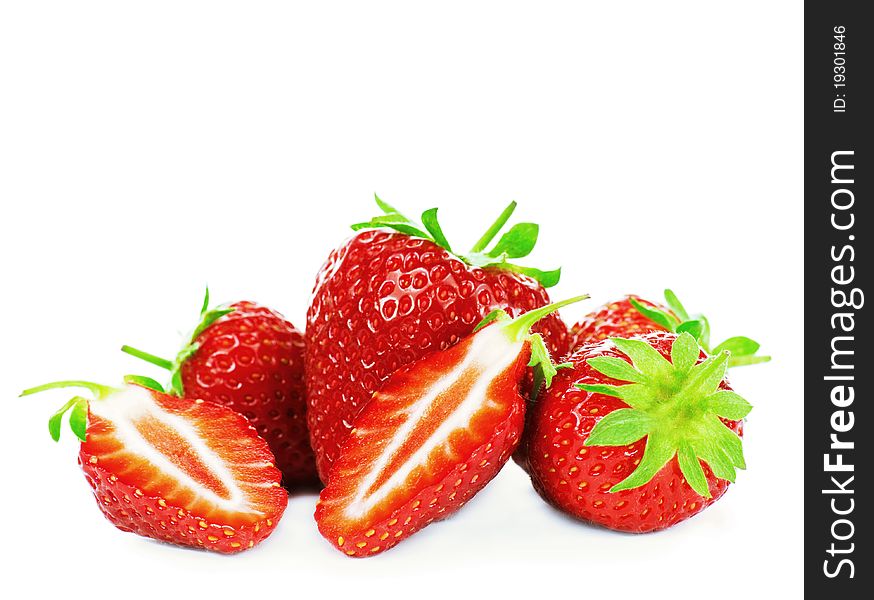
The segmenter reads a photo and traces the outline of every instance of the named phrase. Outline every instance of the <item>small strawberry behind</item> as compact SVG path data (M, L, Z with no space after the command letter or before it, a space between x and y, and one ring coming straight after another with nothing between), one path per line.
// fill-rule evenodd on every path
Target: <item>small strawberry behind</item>
M729 367L757 364L769 361L770 357L757 354L761 344L745 336L735 336L711 347L709 321L703 314L690 315L672 290L666 289L664 293L665 303L661 304L632 295L608 303L589 314L570 329L570 347L571 351L586 343L594 342L614 337L627 337L654 331L665 331L691 334L707 354L719 354L726 350L730 352Z
M304 336L293 325L277 312L249 301L242 301L210 309L208 288L200 311L200 320L189 339L173 361L124 345L122 351L170 371L169 393L176 396L203 399L221 404L244 415L270 446L286 487L312 486L318 482L313 454L306 425L306 402L304 390Z
M526 403L519 390L527 368L532 366L548 387L557 372L542 337L528 331L538 321L559 308L585 298L579 297L531 311L513 319L501 310L493 312L477 326L474 333L448 349L431 354L393 373L360 413L333 466L329 483L321 494L315 515L321 534L339 550L352 557L368 557L387 550L437 519L445 518L459 509L497 474L509 458L521 437Z
M571 368L560 371L554 383L534 404L529 433L529 467L533 485L546 501L575 517L613 529L639 533L664 529L696 514L720 498L735 479L737 469L745 468L741 439L743 420L752 407L730 388L724 376L731 356L727 350L707 357L690 333L655 332L629 338L615 338L583 345L570 355Z
M271 534L286 508L287 495L280 485L280 473L273 465L273 454L251 425L240 414L212 402L185 399L163 393L158 383L145 377L128 376L125 385L116 388L83 381L60 381L25 390L23 395L76 386L92 392L93 400L76 395L49 419L49 431L55 442L59 439L63 415L70 411L69 426L81 443L78 461L105 517L120 530L170 543L230 554L251 548Z

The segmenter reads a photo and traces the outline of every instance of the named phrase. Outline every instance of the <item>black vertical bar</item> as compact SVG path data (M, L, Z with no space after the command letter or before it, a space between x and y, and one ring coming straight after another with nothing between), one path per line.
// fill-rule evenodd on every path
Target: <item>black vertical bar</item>
M865 295L871 264L871 238L874 233L871 148L873 102L870 81L874 74L874 61L871 53L874 21L862 14L870 14L870 2L806 1L805 6L805 159L805 439L805 589L811 598L874 598L871 538L869 528L870 495L863 490L871 488L870 458L874 427L869 419L874 396L867 378L872 376L870 325Z

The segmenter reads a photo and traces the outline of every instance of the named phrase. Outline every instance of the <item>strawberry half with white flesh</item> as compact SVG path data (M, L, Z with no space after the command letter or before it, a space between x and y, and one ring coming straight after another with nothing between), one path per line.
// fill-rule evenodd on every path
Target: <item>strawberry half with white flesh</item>
M459 509L498 473L518 444L524 423L525 399L518 393L528 365L549 384L556 372L541 336L528 331L538 320L564 306L586 298L581 296L525 313L512 320L503 310L495 310L482 320L472 334L446 350L435 352L393 373L360 413L332 468L328 486L322 491L315 515L321 534L341 551L355 557L371 556L390 548L436 519L445 518Z
M242 415L215 403L172 396L159 391L160 385L147 378L128 376L126 386L115 388L82 381L62 381L28 389L22 395L60 388L79 387L92 391L94 401L76 395L51 417L48 428L54 440L59 440L62 415L70 409L70 427L81 442L79 463L104 515L119 529L166 542L231 554L255 546L272 532L287 506L287 494L280 484L281 475L266 443Z

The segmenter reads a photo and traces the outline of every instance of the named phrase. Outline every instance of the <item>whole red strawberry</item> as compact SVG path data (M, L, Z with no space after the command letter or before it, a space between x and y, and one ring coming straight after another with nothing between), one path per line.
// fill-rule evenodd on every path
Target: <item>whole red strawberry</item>
M580 297L531 311L511 320L504 311L496 310L481 323L476 332L447 349L431 353L393 373L356 418L352 430L333 465L328 485L322 491L315 515L321 534L348 556L365 557L385 551L436 520L444 519L458 510L500 471L520 440L526 403L519 390L528 365L534 367L540 378L550 383L556 371L541 336L528 331L537 320L565 305L585 298Z
M730 351L729 367L755 364L768 361L771 357L757 355L760 344L748 337L738 336L728 339L710 349L710 322L702 315L690 316L673 291L666 289L664 305L632 295L608 303L589 314L571 328L569 349L573 351L583 345L599 342L609 338L627 338L643 333L661 331L680 333L689 332L707 354L719 354L725 351ZM521 443L512 459L530 475L527 454L527 443Z
M162 392L158 383L146 378L128 377L129 384L116 388L80 381L55 382L24 391L23 395L59 388L82 387L94 393L94 401L75 396L49 420L49 430L55 441L59 439L62 415L70 410L70 427L80 440L79 464L105 517L120 530L171 543L230 554L251 548L271 534L286 508L287 494L280 486L280 473L272 463L272 452L243 416L216 403L171 396Z
M201 313L201 320L188 343L172 362L126 346L122 350L172 371L170 391L174 395L207 400L224 405L246 416L273 451L277 466L283 474L283 484L288 487L313 484L318 481L315 464L306 426L306 403L304 391L304 336L279 313L249 301L243 301L209 310L209 293L207 289Z
M665 305L632 295L608 303L588 315L571 328L569 347L572 351L581 345L614 337L626 338L638 334L656 331L687 332L694 336L702 348L709 354L718 354L725 350L731 351L729 366L739 366L767 362L771 357L755 355L761 345L751 339L743 336L736 336L728 339L712 348L710 344L710 327L708 319L702 315L690 315L672 290L665 289Z
M446 349L470 333L479 321L496 308L505 309L512 317L550 303L545 288L558 282L559 270L547 272L516 266L507 260L528 255L536 242L538 227L528 222L514 225L490 250L486 249L516 208L513 202L467 255L454 254L437 221L435 208L422 214L423 228L377 198L384 215L352 227L362 231L331 253L317 277L307 318L306 380L309 430L320 476L326 483L332 465L358 414L391 373L433 351ZM567 329L554 313L536 325L553 356L560 356L567 351Z
M629 337L633 335L653 331L669 331L670 329L653 320L638 309L632 301L647 309L663 311L672 318L676 318L667 307L662 306L634 295L630 295L608 303L591 312L571 328L569 346L572 351L583 344L602 340L612 337Z
M735 477L735 468L745 468L741 442L742 420L752 407L732 390L724 379L729 352L707 357L690 334L650 333L626 339L619 338L583 345L569 356L572 368L560 370L551 387L534 402L527 437L530 473L535 488L546 501L574 517L613 529L639 533L664 529L696 514L721 497Z

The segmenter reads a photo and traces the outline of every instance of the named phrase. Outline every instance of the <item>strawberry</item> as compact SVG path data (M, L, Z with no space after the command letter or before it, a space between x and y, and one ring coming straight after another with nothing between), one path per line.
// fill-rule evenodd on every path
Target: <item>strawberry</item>
M321 534L348 556L365 557L385 551L437 519L445 518L459 509L497 474L518 444L522 431L526 404L519 387L529 365L549 383L556 372L542 337L528 331L539 319L565 305L584 298L580 297L531 311L513 320L502 310L493 311L470 335L448 349L431 353L393 373L360 412L332 467L328 484L322 491L315 515Z
M538 237L538 225L523 222L514 226L489 250L485 250L510 217L516 205L512 202L467 255L454 254L437 220L435 208L422 214L423 227L406 218L379 198L375 200L385 214L352 227L360 232L331 253L317 277L307 317L306 383L310 434L320 476L327 483L329 470L357 415L391 373L433 351L446 349L471 333L478 322L496 308L505 309L512 317L550 303L545 288L557 283L561 270L547 272L515 265L507 260L529 255ZM536 326L553 355L561 356L567 351L567 330L556 314L548 316Z
M761 345L744 335L730 338L710 349L710 322L702 315L690 316L673 291L667 288L664 292L666 306L632 295L608 303L590 314L571 328L569 350L574 350L580 345L613 337L630 337L634 335L653 331L688 332L694 336L707 354L718 354L725 350L731 351L729 367L755 364L768 361L771 357L755 355Z
M666 331L678 333L687 332L694 336L706 354L720 354L725 351L731 352L728 367L748 365L769 361L770 357L756 354L761 345L750 338L739 336L730 338L710 349L710 322L702 315L690 316L673 291L669 289L664 291L666 306L632 295L608 303L591 313L571 328L569 346L572 351L583 345L615 337L627 338L647 332ZM523 440L512 459L530 475L527 453L527 444Z
M304 336L279 313L249 301L243 301L209 310L209 292L207 288L201 311L201 319L189 341L172 362L125 345L121 350L171 371L170 394L208 400L231 408L245 415L270 446L287 487L309 485L318 482L313 455L306 426L306 401L304 391Z
M628 338L614 338L581 346L568 357L573 368L561 370L550 388L534 403L527 436L530 475L536 490L546 501L574 517L612 529L639 533L663 529L693 516L720 498L735 479L736 468L745 468L741 442L742 420L752 407L731 389L724 377L729 360L729 351L707 357L690 333L654 332Z
M49 430L54 440L59 440L62 415L70 409L70 427L80 440L79 463L105 517L119 529L166 542L224 553L240 552L259 543L271 533L285 510L288 495L280 486L280 473L273 465L273 454L251 425L240 414L212 402L182 398L160 392L158 383L146 378L127 377L127 384L118 389L83 381L55 382L24 391L22 396L55 388L78 387L92 391L95 400L74 397L49 419Z
M670 320L676 320L675 314L666 307L659 305L635 295L630 295L608 303L587 315L570 329L570 341L569 345L572 351L581 345L594 341L598 341L612 337L629 337L633 335L653 331L668 331L668 328L651 319L635 307L632 301L647 309L664 311L668 314Z

